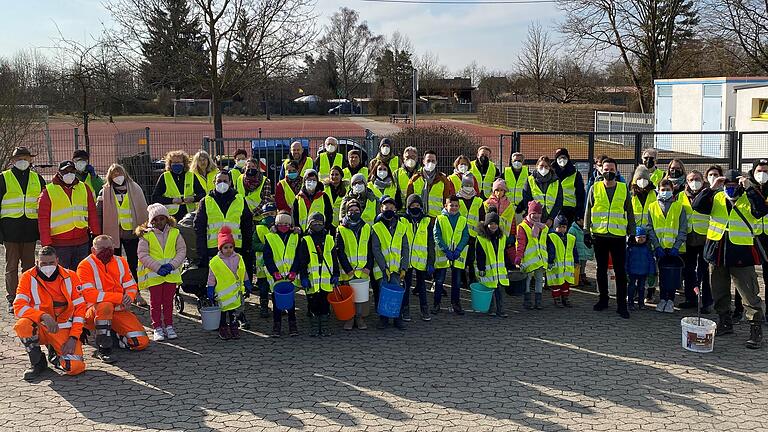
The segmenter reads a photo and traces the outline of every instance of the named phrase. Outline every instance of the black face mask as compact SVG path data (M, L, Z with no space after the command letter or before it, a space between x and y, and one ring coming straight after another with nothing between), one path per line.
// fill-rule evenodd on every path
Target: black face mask
M416 218L422 216L423 212L423 210L419 207L417 208L409 208L408 210L408 214L413 217Z
M485 155L478 157L479 162L484 165L488 163L489 161L489 160L488 156L483 156Z
M382 215L384 219L391 220L395 215L395 211L393 210L386 210L382 212Z
M676 168L674 169L670 169L669 172L669 177L672 178L678 178L682 176L683 175L682 170Z
M648 158L644 160L644 164L647 168L651 168L655 166L655 159L653 158Z
M616 179L617 176L615 172L607 171L603 173L603 175L604 179L608 181L612 181Z
M314 225L310 225L309 230L310 230L312 234L321 234L324 232L325 228L323 225L319 224L312 224Z
M258 175L258 169L248 169L246 172L246 176L250 177L254 177Z

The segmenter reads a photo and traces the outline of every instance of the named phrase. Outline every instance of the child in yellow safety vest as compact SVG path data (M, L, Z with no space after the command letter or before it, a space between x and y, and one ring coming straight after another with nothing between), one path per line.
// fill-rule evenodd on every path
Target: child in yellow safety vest
M237 318L237 310L242 306L244 295L252 293L252 283L247 277L243 258L234 249L235 242L231 229L225 225L218 233L217 240L219 253L210 260L207 288L207 294L209 299L218 303L221 309L221 314L219 330L219 337L224 340L240 338L239 325Z
M346 215L342 220L337 230L335 239L339 264L341 272L340 279L346 281L357 279L370 280L370 276L372 265L371 241L372 233L371 225L366 223L362 217L362 209L360 203L353 198L346 202ZM356 324L359 329L363 330L367 328L363 314L368 302L361 303L355 302L356 309L355 316L344 324L344 330L352 330Z
M306 292L311 325L310 336L331 336L329 324L330 307L327 297L339 280L339 269L334 239L326 227L326 219L322 213L314 212L309 215L307 234L303 237L298 250L299 256L301 285Z
M412 194L407 198L405 219L410 226L407 232L407 237L409 242L410 260L410 266L405 275L404 286L407 298L414 273L416 278L415 294L419 296L420 309L422 321L431 321L426 292L426 276L434 273L435 255L435 248L432 221L425 213L422 198L418 195Z
M294 282L297 278L299 265L297 248L300 242L300 235L293 226L290 213L281 210L274 219L274 227L266 234L263 249L264 264L267 275L266 280L271 292L275 283L281 281ZM273 326L272 337L280 337L282 325L282 311L273 307L272 315L273 319ZM298 336L295 307L291 307L287 312L290 336ZM273 291L271 297L274 305L275 299Z
M451 282L451 304L453 311L458 315L464 315L460 302L460 290L462 282L462 276L467 258L468 243L470 239L467 219L460 214L459 198L453 195L447 198L446 197L443 212L435 219L433 232L436 248L434 298L434 304L431 311L433 315L440 312L440 304L443 293L443 285L450 267L452 277Z
M495 288L493 298L496 307L489 308L489 314L498 317L507 318L508 314L504 312L503 304L502 289L509 286L508 269L512 264L505 253L507 237L500 228L498 213L490 212L486 214L478 232L475 258L478 280L489 288Z
M547 276L547 286L550 287L555 305L561 307L572 307L569 301L570 287L575 281L575 267L579 262L578 250L576 248L576 237L568 232L568 220L566 216L562 215L558 215L554 220L554 224L553 228L548 235L547 244L547 249L548 265L546 274Z
M407 234L409 228L408 223L396 214L396 203L392 197L384 196L380 205L381 211L374 224L371 240L371 247L374 261L373 265L374 279L373 290L375 303L378 307L380 289L383 283L400 285L410 264L409 245ZM405 329L404 321L410 321L410 315L408 311L409 302L405 298L401 304L400 316L394 319L394 326L401 331ZM377 327L381 329L388 327L389 323L389 317L381 316Z
M515 265L520 267L522 271L527 274L523 303L524 309L542 309L542 294L547 263L547 250L546 246L548 230L546 225L541 222L542 210L542 205L536 201L529 201L527 209L527 215L517 227L516 244ZM535 283L535 297L534 304L531 303L531 281Z
M139 238L137 253L139 261L138 271L137 269L139 289L149 289L150 295L150 314L154 331L154 340L176 339L177 335L173 327L173 302L176 292L177 285L181 283L181 278L179 269L186 257L186 245L176 226L176 220L170 216L166 207L158 203L147 206L148 221L136 228L136 234Z

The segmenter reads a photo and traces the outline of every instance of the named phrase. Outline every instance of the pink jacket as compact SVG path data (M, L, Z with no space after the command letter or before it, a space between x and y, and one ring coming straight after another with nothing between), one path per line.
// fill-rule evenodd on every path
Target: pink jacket
M137 251L138 258L144 267L148 268L153 272L157 272L162 264L149 255L149 242L142 236L139 241ZM180 267L186 258L186 245L180 233L178 234L175 247L176 253L170 263L175 270ZM165 247L171 227L167 224L163 232L153 228L150 229L156 236L161 247Z
M226 257L219 252L218 255L219 257L227 266L234 274L236 274L240 259L240 255L238 253L234 253L230 256ZM216 279L212 269L209 268L209 271L207 285L210 286L216 286Z
M547 229L546 225L541 223L535 223L531 221L526 216L517 227L516 242L517 240L515 259L515 265L519 266L524 255L528 240L526 233L522 226L524 224L532 228L531 234L536 237L539 237L542 229Z

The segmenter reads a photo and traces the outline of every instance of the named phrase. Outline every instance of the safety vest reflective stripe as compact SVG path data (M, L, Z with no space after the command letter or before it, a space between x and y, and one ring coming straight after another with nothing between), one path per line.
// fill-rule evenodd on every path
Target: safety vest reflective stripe
M246 176L240 176L236 182L236 189L238 194L243 197L248 205L248 206L252 213L256 208L260 206L262 200L261 196L262 190L266 182L266 176L262 176L262 180L259 186L247 195L245 191L244 180Z
M299 164L300 170L299 174L302 178L303 177L308 169L313 169L313 166L314 162L311 158L307 157L303 159L305 160L303 167ZM282 164L284 173L285 172L287 172L287 164L290 162L291 158L287 159L285 159ZM296 162L299 163L299 161Z
M130 201L130 197L128 193L122 195L123 199L121 203L117 199L117 195L113 190L113 194L115 197L115 201L117 208L119 223L122 229L126 231L132 231L135 227L132 214Z
M405 168L401 167L396 171L394 176L397 182L397 185L401 194L401 196L405 197L411 176L410 176Z
M148 243L150 257L161 264L169 264L176 255L176 244L179 234L179 230L171 226L164 247L161 247L158 239L155 233L151 231L144 234L144 238ZM139 288L144 289L164 283L174 283L179 284L182 282L180 273L178 269L174 269L171 273L165 276L161 276L143 265L143 263L139 262L137 272ZM130 280L129 286L134 285Z
M373 230L379 241L382 254L386 260L387 270L393 273L400 270L401 249L403 238L407 236L407 232L409 228L407 223L399 219L393 234L389 230L382 222L378 222L373 225ZM374 265L374 278L379 279L383 277L383 273L378 265Z
M555 233L549 233L549 239L553 244L555 251L555 258L552 270L548 269L546 273L548 286L556 286L561 285L566 282L570 283L574 283L575 279L575 271L574 252L576 240L572 234L566 234L566 243L564 244L561 237Z
M38 215L38 198L42 190L42 185L39 174L30 170L28 174L28 183L25 190L22 189L16 177L11 170L7 170L2 173L6 187L6 191L2 198L0 214L0 218L17 218L24 216L30 219L37 219Z
M436 224L439 224L443 241L451 250L455 249L461 240L462 234L467 225L467 219L459 215L455 230L451 225L450 221L447 216L441 214L436 220ZM451 266L461 269L465 268L467 256L467 246L462 250L458 259L451 263L448 260L445 254L439 246L434 249L436 254L435 261L435 268L447 268Z
M591 215L592 231L597 234L609 234L619 236L626 236L627 220L624 205L628 191L626 184L619 182L616 183L613 199L609 201L604 182L596 182L592 188L594 197L594 201Z
M97 302L100 302L104 300L105 296L102 283L97 265L92 256L89 256L86 260L91 267L94 278L94 284L99 293L97 297ZM114 257L118 268L119 278L122 287L126 284L133 285L132 281L122 282L125 276L125 269L121 257ZM114 309L115 311L124 310L123 305L117 305ZM91 286L90 284L83 284L82 288L84 289Z
M523 272L530 272L540 268L546 267L548 255L546 247L546 241L547 235L546 230L542 229L538 238L533 237L532 228L527 224L522 222L521 226L526 233L527 243L521 263L521 268ZM517 241L519 244L519 237Z
M46 187L51 203L50 229L52 235L57 235L71 231L77 228L82 229L87 228L87 218L88 192L86 186L82 183L77 183L72 189L71 194L71 200L62 187L56 184L49 183Z
M426 270L428 261L428 236L432 234L429 231L430 219L425 217L420 220L418 224L410 223L406 233L408 239L410 252L410 267L423 271Z
M443 206L444 182L438 181L431 185L428 196L427 211L428 216L435 218L441 214ZM421 196L425 185L425 180L420 176L413 184L413 193Z
M529 176L529 171L527 166L523 166L519 175L515 178L514 170L510 167L505 168L504 176L508 191L507 192L507 198L509 199L513 206L517 206L522 200L522 191L525 183L526 183Z
M482 175L478 167L476 161L472 161L470 165L470 171L478 182L479 188L483 196L488 197L491 195L493 182L494 182L497 174L497 170L496 166L493 162L489 162L485 175Z
M753 245L754 238L749 228L742 220L735 210L728 211L724 192L719 192L714 196L707 234L708 240L718 241L722 239L724 232L728 232L729 241L734 244L741 245ZM756 221L751 212L751 204L744 193L737 200L735 205L752 226L756 225Z
M332 236L326 235L324 242L322 259L318 256L317 249L311 236L305 236L304 238L309 254L309 264L308 269L311 282L311 287L306 290L307 294L313 294L321 290L328 292L333 290L330 280L332 274L334 241Z
M528 177L528 183L533 199L538 202L549 212L551 212L555 205L560 186L559 182L553 182L548 185L546 194L542 192L532 175Z
M225 217L220 208L213 197L209 195L204 198L206 212L208 217L207 238L207 248L216 248L219 231L225 226L230 227L235 243L235 248L241 248L243 241L240 228L240 222L245 205L244 198L240 195L236 195L234 200L230 204Z
M397 191L397 185L393 182L390 186L386 187L383 191L376 187L373 182L369 182L367 186L373 192L377 199L380 199L384 194L390 197L395 198Z
M211 190L213 190L215 186L215 178L219 171L215 169L207 173L205 177L197 172L194 173L196 179L201 186L204 190L207 195Z
M308 229L308 216L315 212L325 215L325 201L324 196L326 195L324 191L321 195L313 199L308 210L304 197L298 197L299 226L305 231Z
M216 280L215 290L218 302L222 311L226 311L238 308L241 304L241 295L244 291L245 270L243 257L238 256L238 266L235 274L231 270L217 254L209 263L209 268L213 273Z
M332 208L332 226L338 227L340 223L340 218L341 204L344 197L340 195L334 199L329 193L329 199L331 200Z
M263 252L254 251L255 263L255 267L254 269L256 278L264 278L266 275L266 268L264 262L264 257ZM266 236L270 231L270 227L260 224L256 224L254 228L254 233L260 244L265 244L266 240Z
M368 278L361 270L367 265L368 251L368 245L370 240L371 230L371 226L365 223L360 230L360 239L357 239L353 231L345 226L339 226L338 231L344 242L344 252L347 259L352 267L356 278Z
M560 186L563 191L563 207L575 207L576 205L575 184L576 172L560 181Z
M637 196L633 195L631 199L636 225L640 225L644 226L647 222L648 206L653 202L657 200L656 191L652 190L647 193L645 204L642 204Z
M469 233L471 237L476 237L479 229L479 222L480 224L479 215L480 209L483 205L482 199L478 197L474 197L471 204L469 210L467 207L464 200L462 199L459 200L460 207L460 211L461 215L467 218L469 229Z
M498 248L495 250L493 242L486 237L480 236L477 239L477 244L483 251L486 257L485 272L484 276L479 277L480 282L489 287L497 288L498 284L509 285L508 275L508 271L505 265L505 256L504 251L507 239L507 235L503 235L498 241ZM479 272L476 265L475 269Z
M288 238L287 244L284 244L279 234L270 232L264 237L271 250L275 265L282 276L287 276L294 261L299 242L299 234L291 233ZM267 277L269 281L271 289L275 282L272 274L267 273Z
M336 152L332 165L329 159L328 154L324 152L319 155L319 160L318 175L320 179L324 179L328 177L330 173L332 166L338 166L336 167L342 168L343 160L341 153Z
M195 178L194 174L188 171L185 173L184 180L184 195L180 192L174 180L171 172L167 171L163 173L165 189L163 196L167 198L180 198L194 196L194 184ZM179 210L179 204L165 204L165 206L172 216L176 214ZM188 212L194 211L196 203L188 203L186 206Z
M687 229L688 233L694 232L700 235L706 235L709 223L709 216L695 211L692 208L690 200L685 192L678 193L678 200L686 211L688 224Z

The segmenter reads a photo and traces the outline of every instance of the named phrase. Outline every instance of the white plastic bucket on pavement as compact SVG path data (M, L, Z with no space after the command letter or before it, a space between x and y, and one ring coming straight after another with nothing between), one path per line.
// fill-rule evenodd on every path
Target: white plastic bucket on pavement
M203 307L200 311L203 329L211 331L219 329L220 320L221 316L221 310L219 306L209 306L207 307Z
M363 303L369 301L369 288L370 284L368 279L351 279L349 285L354 289L354 303Z
M699 323L699 318L695 317L686 317L681 319L682 339L682 347L687 350L700 353L707 353L713 351L716 328L716 323L710 319L701 318Z

